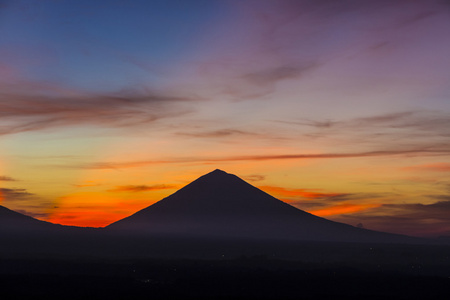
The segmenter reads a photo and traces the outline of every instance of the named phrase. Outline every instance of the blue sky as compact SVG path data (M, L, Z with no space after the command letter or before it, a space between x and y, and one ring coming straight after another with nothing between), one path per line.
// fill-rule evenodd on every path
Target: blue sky
M18 1L5 2L0 25L2 56L6 64L12 64L19 69L24 79L32 81L49 81L70 87L83 88L95 91L112 91L123 88L131 88L140 84L156 84L161 80L167 80L164 75L166 69L171 70L184 61L195 57L198 45L204 33L209 29L208 25L225 16L227 7L219 2L198 0L196 1Z

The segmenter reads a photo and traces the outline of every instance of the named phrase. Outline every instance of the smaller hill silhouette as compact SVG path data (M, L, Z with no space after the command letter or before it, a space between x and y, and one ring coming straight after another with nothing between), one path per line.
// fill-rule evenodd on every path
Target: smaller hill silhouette
M7 234L11 235L18 234L23 234L27 235L32 234L59 234L63 235L76 233L83 232L93 231L95 228L83 227L67 226L48 222L40 220L34 218L9 209L3 206L0 206L0 234Z
M54 226L59 226L47 222L38 220L31 217L11 210L3 206L0 206L0 232L13 232L35 230L42 229L46 229L50 228Z
M375 242L397 242L401 243L414 241L416 238L373 231L355 227L345 224L331 221L305 212L277 199L253 186L236 176L218 169L199 178L166 198L130 216L109 225L106 229L124 232L128 234L143 235L208 237L217 238L221 237L267 239L309 240L320 241Z

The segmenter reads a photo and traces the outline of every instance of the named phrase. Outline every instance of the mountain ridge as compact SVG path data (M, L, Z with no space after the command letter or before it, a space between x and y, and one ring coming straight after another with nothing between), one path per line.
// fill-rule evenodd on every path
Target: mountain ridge
M354 242L363 241L394 242L398 241L403 242L417 239L411 237L357 228L347 224L335 222L316 216L292 206L251 185L235 175L217 169L200 177L171 195L125 218L108 225L105 229L137 234L175 235L184 236L253 238L328 241L343 241Z
M27 229L36 228L36 226L49 226L46 224L51 224L51 223L39 220L21 213L17 212L6 207L0 205L0 230L4 231L9 230Z

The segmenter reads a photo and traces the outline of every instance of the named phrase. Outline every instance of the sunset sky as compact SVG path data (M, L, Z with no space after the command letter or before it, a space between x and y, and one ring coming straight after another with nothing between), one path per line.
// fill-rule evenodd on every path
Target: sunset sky
M198 177L217 168L236 175L276 197L301 209L326 218L370 229L421 236L450 235L450 2L441 0L198 0L97 1L79 0L0 1L0 205L34 217L56 223L81 226L104 226L129 215L169 195Z

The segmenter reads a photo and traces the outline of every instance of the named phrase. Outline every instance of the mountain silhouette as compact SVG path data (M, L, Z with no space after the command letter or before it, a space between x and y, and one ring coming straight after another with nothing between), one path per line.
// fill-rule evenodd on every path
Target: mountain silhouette
M67 226L48 222L40 220L34 218L9 209L3 206L0 206L0 234L7 234L11 235L18 234L23 234L27 235L32 234L73 234L82 233L94 230L94 228L84 227Z
M0 231L9 232L23 231L26 230L46 229L52 227L52 225L59 226L54 224L43 221L38 220L31 217L11 210L3 206L0 206Z
M367 230L328 220L308 213L279 200L255 187L236 176L218 169L201 177L164 199L130 216L109 225L106 229L124 232L136 235L185 236L218 238L223 237L266 239L312 240L318 241L381 242L408 242L415 238L410 237Z

